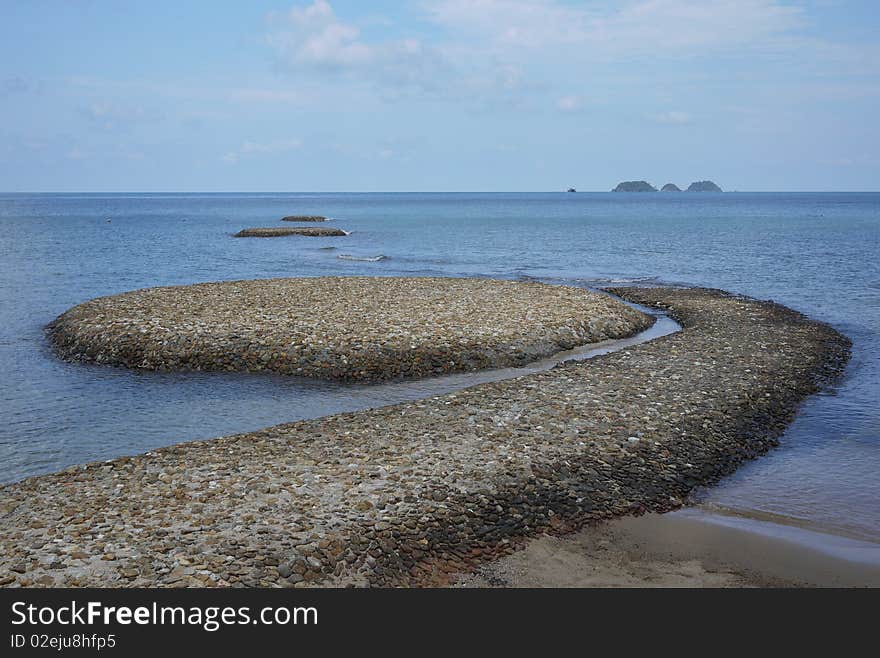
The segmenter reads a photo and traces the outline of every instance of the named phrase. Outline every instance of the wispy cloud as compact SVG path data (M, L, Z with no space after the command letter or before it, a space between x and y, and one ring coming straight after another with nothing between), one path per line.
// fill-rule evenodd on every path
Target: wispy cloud
M162 113L155 110L150 110L138 105L129 106L106 102L98 102L79 107L80 114L96 126L104 130L128 129L137 124L158 121L162 119Z
M651 114L648 118L657 123L669 125L684 125L692 123L692 117L689 113L680 111L667 111L662 113Z
M426 4L425 8L429 19L451 30L459 37L475 37L489 44L517 47L538 48L551 44L582 41L585 34L585 10L562 5L554 0L435 0Z
M315 101L315 95L302 87L293 90L287 85L277 84L261 86L235 86L157 82L136 79L128 80L106 79L88 76L70 76L65 82L80 93L84 91L99 97L117 96L124 97L134 94L141 94L163 99L170 99L176 102L185 101L216 104L234 103L275 104L307 104ZM82 107L80 112L99 120L109 115L145 116L155 118L162 116L160 112L149 112L138 107L126 108L102 100Z
M23 78L19 76L14 76L3 79L0 83L0 97L14 94L28 92L31 88L31 84Z
M586 48L590 54L643 54L696 53L701 51L722 49L745 43L772 42L804 24L802 9L772 0L645 0L623 4L611 3L604 7L564 4L556 0L435 0L426 5L427 17L457 33L479 38L497 48L538 49L574 45Z
M298 83L307 80L326 85L334 78L344 78L350 88L362 84L376 89L385 100L410 91L479 106L540 107L543 103L530 103L542 89L555 95L557 110L571 113L583 108L579 98L559 92L563 79L574 75L581 81L599 78L609 67L638 60L650 63L669 58L690 59L729 55L753 57L791 55L806 43L802 28L807 24L804 8L776 0L633 0L623 3L573 3L560 0L423 0L420 17L432 28L418 37L402 32L388 20L379 31L338 15L329 0L314 0L309 4L298 3L287 11L270 13L264 40L274 54L278 71L296 74Z
M89 153L79 148L72 148L67 152L66 157L71 160L79 161L88 159L91 155Z
M249 103L284 104L301 104L307 101L307 96L299 92L279 89L243 88L241 89L234 89L229 91L229 98L235 101Z
M868 153L862 153L851 156L824 158L817 160L817 164L833 167L870 167L880 165L880 159Z
M228 164L234 164L245 158L274 154L284 153L297 150L302 147L301 141L297 139L276 140L278 141L265 142L245 141L237 150L230 151L223 155L222 160Z

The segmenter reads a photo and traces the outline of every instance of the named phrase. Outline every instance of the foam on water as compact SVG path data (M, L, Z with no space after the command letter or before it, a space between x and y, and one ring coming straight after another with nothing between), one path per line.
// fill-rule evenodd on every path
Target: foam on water
M386 255L369 256L357 256L350 254L341 254L337 256L338 259L347 260L366 262L377 262L389 259Z

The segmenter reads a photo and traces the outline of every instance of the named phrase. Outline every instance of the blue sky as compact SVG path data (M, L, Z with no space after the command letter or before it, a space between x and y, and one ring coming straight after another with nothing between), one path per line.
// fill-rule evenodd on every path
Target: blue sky
M0 191L372 191L609 189L622 179L646 179L658 185L710 178L730 190L880 190L880 9L872 1L822 0L627 0L620 2L506 0L165 2L0 0Z

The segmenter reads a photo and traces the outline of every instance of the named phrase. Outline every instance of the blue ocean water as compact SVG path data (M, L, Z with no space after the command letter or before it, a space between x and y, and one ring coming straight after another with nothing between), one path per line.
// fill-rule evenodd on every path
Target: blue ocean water
M436 194L92 194L0 195L0 479L5 482L87 461L141 452L157 446L260 428L280 422L420 396L431 386L407 383L382 387L346 386L270 376L147 373L61 362L50 351L42 328L62 311L89 298L149 286L261 277L332 275L456 275L530 279L587 286L632 282L708 285L780 302L834 325L854 340L853 360L838 390L810 398L774 453L748 465L705 494L707 505L860 538L880 541L880 283L880 193L569 194ZM344 238L231 239L231 234L247 226L272 226L286 214L324 214L352 234Z

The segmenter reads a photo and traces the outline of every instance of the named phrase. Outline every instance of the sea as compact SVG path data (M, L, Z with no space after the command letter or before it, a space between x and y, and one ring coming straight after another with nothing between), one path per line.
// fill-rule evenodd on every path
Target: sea
M278 423L409 400L473 383L469 378L392 383L380 386L338 384L270 375L141 372L61 361L52 354L44 327L67 308L92 298L152 286L270 277L342 275L491 277L597 288L610 285L692 285L712 287L776 301L830 324L853 340L853 356L843 380L834 389L809 397L776 449L697 496L697 510L735 522L795 530L804 541L847 540L880 562L880 193L262 193L0 194L0 482L7 483L85 462L144 452L160 446L253 430ZM332 238L232 239L232 234L245 227L278 225L282 215L323 214L350 235Z

